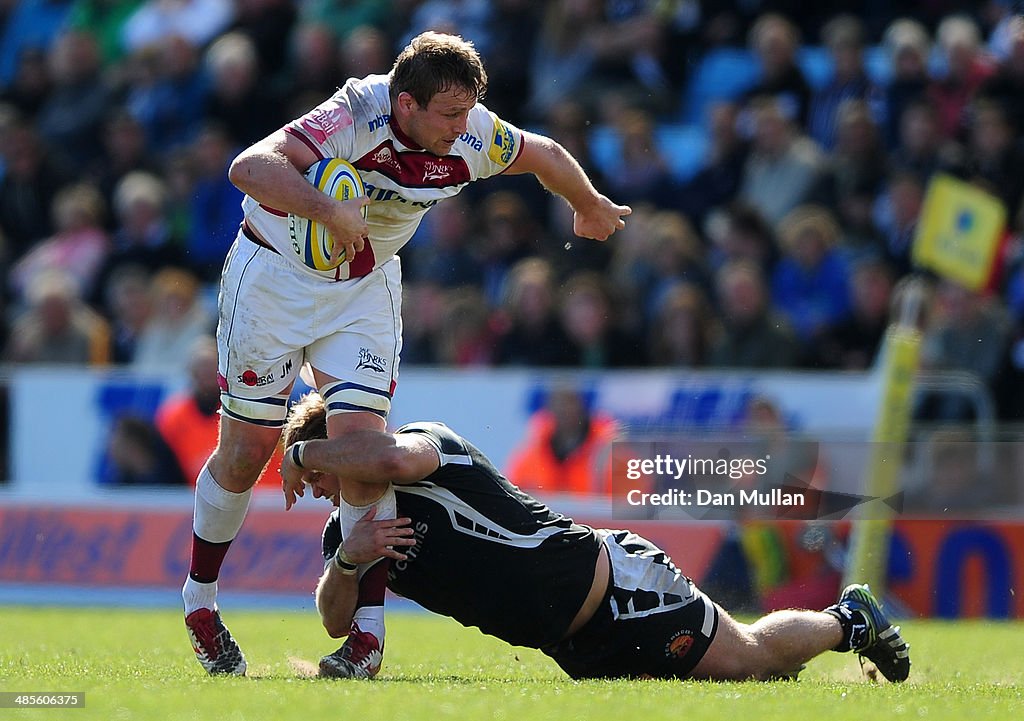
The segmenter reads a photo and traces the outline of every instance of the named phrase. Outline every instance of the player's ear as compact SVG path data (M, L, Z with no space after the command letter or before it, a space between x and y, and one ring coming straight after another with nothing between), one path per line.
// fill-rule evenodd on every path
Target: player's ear
M404 91L398 94L397 101L398 107L404 112L409 113L420 108L419 104L417 102L409 92Z

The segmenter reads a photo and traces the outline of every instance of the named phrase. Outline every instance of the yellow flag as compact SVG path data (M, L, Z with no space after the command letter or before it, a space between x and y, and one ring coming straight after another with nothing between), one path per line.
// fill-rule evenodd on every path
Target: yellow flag
M1006 224L1006 209L1000 200L976 187L947 175L936 174L928 187L913 247L913 259L916 264L928 268L969 289L979 290L989 278L1000 238Z

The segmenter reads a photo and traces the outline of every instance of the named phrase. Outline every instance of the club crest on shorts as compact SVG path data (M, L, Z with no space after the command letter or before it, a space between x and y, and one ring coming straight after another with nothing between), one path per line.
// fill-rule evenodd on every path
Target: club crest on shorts
M387 360L382 356L373 353L368 349L364 347L359 349L359 358L355 369L360 370L364 369L383 374L387 369Z
M320 223L289 213L288 218L290 239L292 248L305 265L315 270L324 271L332 270L347 260L343 252L333 264L331 260L333 241L328 232ZM330 158L317 161L305 173L306 179L320 191L339 200L347 200L365 195L365 188L358 172L346 159ZM367 212L365 206L362 210L364 218Z
M666 645L665 650L666 657L671 658L680 659L686 656L694 642L694 637L691 631L687 630L680 630L674 634Z

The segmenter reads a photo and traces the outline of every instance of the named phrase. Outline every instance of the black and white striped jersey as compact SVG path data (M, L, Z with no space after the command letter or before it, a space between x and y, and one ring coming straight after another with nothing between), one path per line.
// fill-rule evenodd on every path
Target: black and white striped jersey
M513 644L538 648L561 639L591 588L601 541L592 528L578 525L512 485L477 448L441 423L414 423L403 426L396 433L418 433L437 448L442 465L430 476L412 485L395 486L399 515L411 518L417 544L407 549L407 561L393 561L389 575L389 588L429 609ZM340 524L335 511L324 530L324 556L331 558L341 541Z

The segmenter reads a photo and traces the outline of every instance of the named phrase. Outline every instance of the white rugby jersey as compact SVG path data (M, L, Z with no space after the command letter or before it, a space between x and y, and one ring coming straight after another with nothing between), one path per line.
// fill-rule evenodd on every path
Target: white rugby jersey
M441 200L458 194L469 182L501 173L520 155L523 145L523 131L505 122L479 103L469 112L467 132L458 139L447 156L440 157L426 151L405 135L392 119L388 75L372 75L362 79L351 79L325 102L285 127L285 131L305 143L319 158L345 158L358 169L371 202L367 208L368 242L353 260L329 271L317 271L305 265L291 246L286 212L262 205L247 195L242 201L246 221L283 256L291 260L297 268L324 278L343 279L364 276L390 258L411 238L426 211Z

